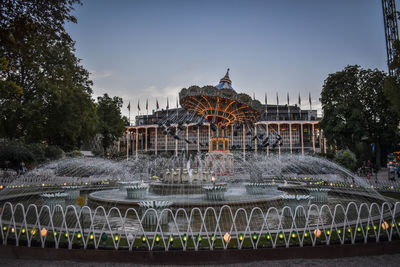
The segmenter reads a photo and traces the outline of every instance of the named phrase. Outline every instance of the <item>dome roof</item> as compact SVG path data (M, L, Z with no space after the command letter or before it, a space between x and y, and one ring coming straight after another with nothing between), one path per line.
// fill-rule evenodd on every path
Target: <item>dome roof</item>
M228 68L226 73L224 77L221 79L219 83L216 87L216 88L221 89L229 89L233 90L232 85L231 87L232 82L229 77L229 71L230 69Z

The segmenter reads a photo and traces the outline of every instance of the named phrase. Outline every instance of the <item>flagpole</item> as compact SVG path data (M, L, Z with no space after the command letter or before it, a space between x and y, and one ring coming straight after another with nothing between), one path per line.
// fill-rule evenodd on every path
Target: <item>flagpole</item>
M289 107L290 103L289 98L289 93L287 93L287 98L288 112L288 118L290 121L290 105Z
M146 117L147 125L149 123L148 118L148 99L146 99Z

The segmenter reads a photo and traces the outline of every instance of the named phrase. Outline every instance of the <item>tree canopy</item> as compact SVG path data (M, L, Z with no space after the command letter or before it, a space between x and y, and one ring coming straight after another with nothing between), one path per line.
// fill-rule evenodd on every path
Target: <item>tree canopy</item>
M400 115L400 42L398 39L394 44L394 56L393 60L390 65L390 66L393 71L394 72L392 76L387 77L385 81L384 89L386 97L389 99L393 112L396 112L399 117Z
M123 104L122 98L114 96L113 98L109 97L108 94L104 94L104 95L98 98L97 106L98 122L98 131L102 136L101 140L104 152L106 152L108 147L110 147L117 138L122 135L125 128L126 122L126 118L121 118L121 108Z
M0 103L2 107L0 114L0 137L12 138L21 138L28 142L45 142L58 145L68 151L77 146L95 134L97 120L95 104L91 96L92 92L91 87L92 83L89 78L89 73L80 65L80 61L75 55L74 43L63 27L66 22L76 23L76 19L71 13L75 4L80 4L80 0L62 0L46 1L34 0L30 1L22 0L5 0L0 3L1 16L0 23L0 55L1 61L0 78Z
M377 70L363 69L358 66L347 66L341 71L329 75L324 83L321 95L321 102L324 115L320 125L323 129L329 144L335 146L339 149L349 149L360 156L360 144L365 144L375 155L376 164L380 167L380 161L381 155L388 152L393 144L395 144L398 137L397 126L400 118L391 110L389 101L384 93L383 87L386 76L384 72Z

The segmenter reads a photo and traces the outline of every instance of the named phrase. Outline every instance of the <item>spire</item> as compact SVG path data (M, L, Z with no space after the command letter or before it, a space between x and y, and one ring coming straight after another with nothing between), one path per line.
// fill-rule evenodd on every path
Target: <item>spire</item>
M220 80L220 83L226 82L230 84L231 85L232 83L229 77L229 71L230 69L228 68L226 73L224 77Z
M226 73L224 77L221 79L219 83L216 87L216 88L221 89L229 89L233 90L232 86L231 85L232 83L229 77L229 71L230 69L228 68Z

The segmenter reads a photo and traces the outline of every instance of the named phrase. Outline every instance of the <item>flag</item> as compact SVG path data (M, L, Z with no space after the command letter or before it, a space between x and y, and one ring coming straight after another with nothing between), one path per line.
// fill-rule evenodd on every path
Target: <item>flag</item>
M138 111L142 110L140 109L140 105L139 101L141 100L138 100L138 103L137 107Z
M299 92L299 96L298 101L299 107L301 107L301 97Z
M309 98L310 110L312 110L312 103L311 98L311 94L309 91Z
M148 109L148 99L146 99L146 112Z
M265 105L267 105L267 93L265 93Z
M255 93L253 93L253 100L255 100Z
M157 100L156 98L156 108L158 111L159 107L158 98Z
M169 107L169 101L167 96L167 103L166 108L168 111Z
M289 98L289 93L287 93L287 104L289 107L289 101L290 103Z
M129 103L127 107L127 108L130 112L130 100Z

